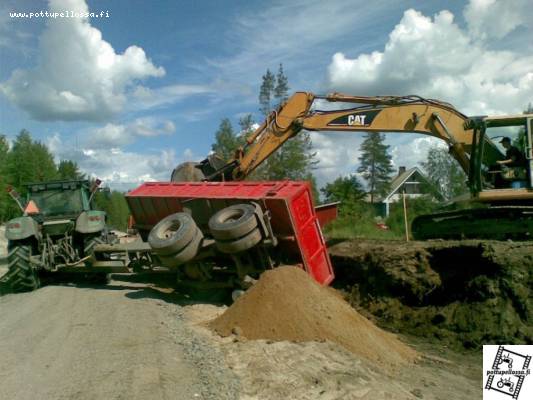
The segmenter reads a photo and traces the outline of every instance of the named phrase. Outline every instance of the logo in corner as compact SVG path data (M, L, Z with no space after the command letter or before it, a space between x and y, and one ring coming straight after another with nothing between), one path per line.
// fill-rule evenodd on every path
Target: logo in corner
M484 367L486 379L484 387L484 400L495 399L511 399L519 400L521 393L525 396L524 399L529 398L533 393L533 379L529 378L530 382L526 380L530 374L529 366L531 361L531 355L533 352L533 346L483 346L483 355Z

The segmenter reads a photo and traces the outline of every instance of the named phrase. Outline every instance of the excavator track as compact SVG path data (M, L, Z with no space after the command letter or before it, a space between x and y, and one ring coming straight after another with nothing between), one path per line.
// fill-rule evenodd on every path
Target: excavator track
M439 239L482 239L505 240L511 239L516 240L533 240L533 206L504 206L502 207L492 207L443 212L416 217L412 224L412 234L416 240Z

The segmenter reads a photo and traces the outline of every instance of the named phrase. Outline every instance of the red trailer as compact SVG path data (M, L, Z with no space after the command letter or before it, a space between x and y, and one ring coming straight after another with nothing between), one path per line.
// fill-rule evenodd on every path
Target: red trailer
M314 208L309 184L305 182L283 181L264 182L148 182L130 192L126 198L135 222L135 227L150 244L162 263L176 268L187 279L203 281L211 280L215 275L227 277L233 270L238 277L233 283L249 275L259 274L262 270L284 264L297 265L306 270L317 282L326 285L333 281L334 275L326 246ZM181 235L185 237L180 244L169 244L170 238ZM231 226L233 230L224 230L226 226Z

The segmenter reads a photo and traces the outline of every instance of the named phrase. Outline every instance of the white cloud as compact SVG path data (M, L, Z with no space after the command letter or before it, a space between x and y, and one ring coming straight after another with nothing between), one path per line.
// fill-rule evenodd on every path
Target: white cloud
M139 137L154 137L164 135L170 135L174 133L176 129L174 123L169 120L158 122L153 118L139 118L128 124L119 124L109 123L101 127L91 129L84 134L85 138L83 141L84 146L91 149L114 148L120 148L132 143Z
M504 1L492 0L471 0L464 10L464 16L467 21L469 30L472 36L483 40L492 38L501 39L516 28L522 25L531 27L533 20L533 9L530 2L526 0L508 0Z
M414 10L407 10L398 25L393 29L383 50L350 58L341 52L335 54L329 67L328 80L331 89L364 95L393 94L400 95L413 94L445 100L455 105L463 112L476 114L487 113L520 112L533 98L533 53L524 53L524 48L504 50L491 49L491 41L481 39L494 37L494 30L508 34L522 23L523 18L512 19L515 12L502 14L501 26L494 27L491 22L502 7L509 8L508 2L483 1L475 0L467 6L465 13L470 30L461 29L454 21L454 15L447 11L441 11L432 18L425 16ZM525 1L518 1L512 2L524 6ZM524 15L532 13L523 7ZM477 14L474 10L483 11Z
M387 134L387 140L390 144L389 154L391 154L393 167L397 170L401 166L405 166L409 168L420 165L421 162L425 162L427 159L427 153L431 148L436 147L447 148L446 144L443 141L433 137L425 136L418 134ZM401 137L396 137L393 135L401 135Z
M166 150L147 152L128 151L117 147L106 147L90 148L82 145L80 149L71 140L64 141L59 132L47 138L47 145L57 161L64 159L68 159L76 162L82 171L90 176L103 180L105 184L117 190L128 190L146 181L168 181L172 171L180 162L201 159L190 149L185 149L181 154L177 155L174 150Z
M2 52L2 56L5 57L5 52L8 51L21 54L24 56L29 56L32 52L32 50L28 43L34 36L25 30L25 26L15 23L18 22L16 18L10 18L9 12L14 11L9 4L4 3L0 5L0 51Z
M131 134L141 137L153 137L163 135L169 135L175 132L176 128L173 122L169 120L164 121L159 123L153 118L139 118L128 125L128 129L133 133Z
M16 69L9 79L1 84L0 89L9 100L28 112L33 118L41 120L104 120L123 109L128 90L134 90L137 80L153 77L162 77L166 71L161 67L157 67L147 58L143 49L134 45L130 46L121 54L117 54L111 45L103 39L100 31L91 26L88 18L59 18L47 20L46 27L40 39L38 65L33 69ZM49 0L49 10L53 12L61 12L68 10L83 13L89 10L84 0Z
M207 85L186 85L176 84L153 89L148 88L144 86L140 86L136 87L132 94L132 98L133 102L130 108L145 109L158 107L177 102L193 95L206 94L212 93L216 91L214 87Z
M313 172L317 180L318 187L321 187L340 176L345 176L355 172L360 154L360 146L363 140L363 135L359 133L344 133L330 132L326 133L320 132L311 132L310 135L313 146L313 151L316 153L317 167Z

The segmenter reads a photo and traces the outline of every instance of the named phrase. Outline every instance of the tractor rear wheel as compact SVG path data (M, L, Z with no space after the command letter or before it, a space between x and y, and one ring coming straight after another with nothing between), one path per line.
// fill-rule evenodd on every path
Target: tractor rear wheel
M40 280L37 271L32 267L30 262L31 252L31 246L27 245L15 245L10 250L8 254L8 272L9 278L6 283L10 287L11 291L16 293L19 292L33 291L40 287Z

